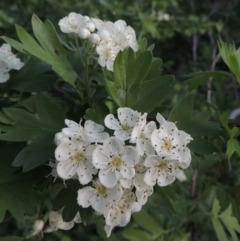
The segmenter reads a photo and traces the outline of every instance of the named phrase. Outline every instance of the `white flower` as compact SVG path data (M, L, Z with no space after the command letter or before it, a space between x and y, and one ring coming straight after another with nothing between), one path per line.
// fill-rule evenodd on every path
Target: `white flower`
M136 189L136 194L138 202L140 205L144 205L147 201L149 195L150 196L153 192L153 188L152 186L148 186L144 180L144 178L145 172L149 169L144 166L144 162L145 160L143 156L141 156L140 159L140 161L134 166L135 170L135 175L132 179L128 180L120 180L121 185L125 188L130 188L134 186Z
M49 221L50 227L43 231L46 232L51 232L60 229L65 230L69 230L73 228L75 222L76 223L81 223L81 218L79 213L77 213L75 217L72 221L68 222L64 222L62 218L61 210L59 211L50 211L49 216Z
M179 170L178 171L179 162L176 160L154 155L153 155L146 157L144 164L145 166L151 168L146 171L144 178L145 183L150 186L155 186L157 180L159 186L166 186L170 184L175 181L176 176Z
M124 142L120 139L116 137L109 137L103 144L103 146L97 146L93 153L93 164L96 168L100 169L99 174L99 178L102 184L107 187L111 188L116 185L119 179L131 179L135 175L135 171L134 166L139 160L139 155L135 147L129 146L124 146Z
M136 197L134 193L129 190L124 190L123 196L121 198L116 204L109 205L108 209L105 213L105 219L106 223L105 230L107 233L107 235L109 238L112 228L116 226L125 226L130 221L131 215L133 212L137 212L141 210L141 206L140 204L136 202Z
M95 33L91 34L89 37L89 41L93 44L98 45L99 44L101 40L99 35Z
M90 35L90 31L86 28L81 28L80 30L79 28L78 36L82 39L88 39Z
M147 201L149 196L152 195L153 191L153 187L151 186L147 186L146 184L146 188L141 190L136 189L136 194L137 200L140 205L145 205Z
M95 26L93 22L91 21L86 24L86 27L90 32L94 32L95 30Z
M56 133L54 138L54 142L57 146L58 145L63 142L65 141L69 141L69 137L65 134L62 132L58 132L60 133Z
M84 125L85 126L81 126L81 121L79 125L75 122L71 120L67 120L66 118L65 123L68 127L69 128L63 128L62 131L63 133L72 138L78 138L82 139L87 142L91 143L92 142L102 142L108 138L109 136L109 134L105 132L103 132L104 128L102 125L97 124L94 122L90 120L87 120Z
M104 123L105 121L105 126L109 128L110 129L114 130L114 135L119 138L125 141L126 140L130 139L133 128L141 114L140 113L129 108L125 107L126 108L118 108L117 113L118 111L118 117L119 121L111 114L107 115L105 118Z
M179 180L177 181L183 182L187 180L187 177L183 170L179 170L178 175L177 173L176 178Z
M25 238L28 239L40 233L42 233L42 232L44 225L44 221L39 219L35 220L35 221L32 227L32 230L27 234Z
M89 144L81 140L72 139L74 140L66 142L61 143L55 150L55 158L59 161L57 165L57 172L60 177L64 179L72 179L76 173L78 175L78 179L81 184L84 185L88 183L92 180L92 175L97 173L97 170L93 167L92 162L92 153L95 148L95 146Z
M0 48L0 83L3 83L7 81L10 77L9 73L8 72L12 69L18 70L22 68L24 64L24 63L21 62L19 58L15 58L17 57L11 52L11 46L8 44L3 44Z
M110 42L106 43L105 41L101 41L97 47L96 46L96 51L99 55L98 62L102 67L106 67L108 70L113 71L113 69L114 61L116 57L118 52L119 52L119 48L115 47L112 42Z
M85 208L91 206L96 211L100 213L104 213L105 210L108 205L111 204L118 202L122 195L122 188L120 184L118 183L112 188L107 188L106 186L102 185L100 181L98 180L93 182L95 188L91 187L85 187L79 190L78 192L78 196L77 200L79 205Z
M187 168L190 164L191 160L191 156L189 148L185 146L189 143L191 137L186 133L182 131L179 131L174 123L165 121L160 127L160 128L153 131L151 138L152 145L160 156L165 156L171 159L176 159L180 162L180 166L183 168Z
M88 20L89 22L89 17L85 16L80 15L82 14L79 14L72 12L66 17L65 17L58 22L60 23L58 23L62 32L67 33L74 33L78 34L79 30L86 27Z
M147 155L154 154L154 150L151 144L150 140L152 132L156 129L156 123L153 121L147 123L146 116L147 118L147 113L144 113L139 119L139 120L133 129L130 141L130 143L136 143L136 147L138 151L141 156L145 154L144 153Z

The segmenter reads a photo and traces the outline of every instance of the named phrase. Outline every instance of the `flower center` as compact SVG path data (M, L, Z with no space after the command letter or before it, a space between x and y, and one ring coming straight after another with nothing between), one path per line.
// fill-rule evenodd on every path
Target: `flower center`
M107 188L104 186L100 184L98 186L97 184L96 190L99 195L105 195L107 192Z
M107 59L109 59L111 55L111 51L108 49L107 48L104 52L104 57Z
M78 151L74 153L73 157L74 161L79 163L84 161L85 160L85 156L84 152L80 151Z
M159 168L157 169L164 170L168 168L168 165L166 161L161 161L157 167Z
M131 128L132 129L129 125L125 124L124 126L124 123L121 127L123 128L121 129L127 132L131 132Z
M122 164L122 159L120 157L116 156L114 156L111 161L111 165L116 168L119 168Z
M162 148L164 149L168 149L166 150L171 151L173 148L172 142L169 140L164 140L163 143Z
M145 139L146 137L145 133L143 132L141 132L139 136L140 139Z

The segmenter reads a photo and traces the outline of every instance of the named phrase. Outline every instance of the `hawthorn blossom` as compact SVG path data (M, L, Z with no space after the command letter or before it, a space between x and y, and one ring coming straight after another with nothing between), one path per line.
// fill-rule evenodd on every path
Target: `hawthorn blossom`
M139 162L134 166L135 170L135 175L132 179L128 180L125 180L121 179L120 181L121 185L125 188L131 188L134 186L136 189L136 194L137 200L140 205L144 205L147 201L149 195L150 196L153 192L153 187L146 184L145 180L144 182L144 178L145 172L149 169L143 165L145 160L143 156L141 156Z
M96 46L96 51L99 55L98 62L102 67L106 67L108 71L113 71L113 69L114 61L116 57L118 52L119 52L119 48L118 48L111 42L109 42L101 41L97 47ZM100 37L102 36L98 33Z
M151 137L151 141L152 145L159 156L165 156L171 159L175 159L179 161L182 168L187 168L189 165L191 161L191 156L189 148L186 146L189 142L191 137L186 133L182 131L179 131L174 123L165 121L160 127L159 129L154 130Z
M129 108L125 107L126 108L118 108L117 113L118 111L118 116L119 122L112 114L108 114L105 118L104 122L106 127L107 127L110 129L114 130L114 135L124 141L130 139L133 128L137 122L137 121L141 114L140 113Z
M56 133L54 138L54 142L57 146L58 145L62 142L65 141L69 141L69 137L65 134L62 132L58 132L60 133Z
M136 203L136 198L135 194L130 190L132 189L125 189L123 195L119 201L115 204L109 205L107 210L104 215L106 223L105 230L107 234L107 237L109 237L113 228L116 226L123 226L127 225L130 220L131 216L132 213L137 212L141 210L141 206L137 201Z
M80 14L76 14L78 13L71 12L69 15L60 20L58 24L59 24L60 28L63 33L74 33L78 34L81 29L86 29L88 21L89 23L90 18L87 16L83 16Z
M79 212L78 212L73 220L69 222L64 222L62 216L62 210L58 211L50 211L49 216L49 221L50 227L47 228L43 231L46 232L50 232L55 231L59 229L64 230L69 230L73 228L75 222L76 223L81 223L82 221Z
M35 220L33 226L32 225L32 230L26 235L25 239L28 239L38 234L42 234L42 233L44 226L44 221L40 219L36 219L38 220Z
M114 187L119 179L125 179L129 180L135 175L135 171L134 166L139 160L139 155L135 147L131 146L124 146L124 142L120 139L116 137L109 137L103 144L103 146L99 145L93 152L93 164L95 168L100 169L99 174L99 178L102 184L107 187L110 188Z
M13 54L11 50L11 46L8 44L3 44L0 48L0 83L3 83L7 81L10 77L9 71L12 69L19 70L23 67L24 63L21 62L19 58L15 57L17 56Z
M71 179L77 174L79 182L83 185L89 183L92 179L92 175L97 173L97 170L93 167L92 162L92 154L95 146L89 144L81 140L73 139L67 142L63 142L56 148L55 153L55 157L58 162L57 167L57 173L61 178L65 179Z
M86 142L90 142L88 143L95 142L99 142L101 143L109 137L109 134L105 132L103 132L104 128L102 125L97 124L94 122L90 120L85 121L84 126L81 126L81 120L79 125L75 122L71 120L66 119L65 122L65 124L69 127L67 128L63 128L62 131L65 135L69 136L69 137L78 139L79 138Z
M86 208L90 206L96 211L100 213L104 213L105 210L108 205L111 204L118 202L122 195L122 188L120 184L118 183L112 188L108 188L102 184L99 180L93 181L93 187L85 187L79 190L78 192L78 196L77 201L78 199L78 204L83 207Z
M150 155L152 156L148 156L145 160L144 165L149 168L146 172L144 178L144 180L148 186L154 186L157 182L159 186L166 186L170 184L175 181L177 173L178 173L179 162L177 160L166 158L164 156Z
M154 150L151 144L151 136L152 132L156 129L156 124L154 121L150 121L148 124L146 119L147 117L147 113L144 113L139 119L137 123L133 129L130 141L130 143L136 143L136 147L138 151L141 156L145 154L144 153L147 155L153 154L154 152Z

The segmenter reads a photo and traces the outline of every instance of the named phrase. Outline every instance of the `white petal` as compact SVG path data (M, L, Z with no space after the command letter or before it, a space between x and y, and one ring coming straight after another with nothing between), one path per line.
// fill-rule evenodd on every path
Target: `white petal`
M103 169L99 171L99 178L102 184L107 187L110 188L114 187L117 183L117 179L115 171L113 171L109 168L110 169Z
M132 213L135 212L137 212L141 210L141 205L139 203L135 202L134 202L130 204L130 206Z
M92 180L93 171L93 167L92 169L89 165L82 164L81 163L77 169L78 179L81 184L84 185L88 183Z
M109 188L107 194L107 199L110 204L113 204L118 202L122 195L123 191L121 186L118 182L113 188Z
M107 235L107 237L110 237L113 227L109 225L105 225L104 229Z
M104 122L106 124L104 125L110 129L115 130L119 130L121 127L118 120L113 116L115 115L109 114L105 117Z
M167 172L162 171L158 173L158 177L157 180L158 178L157 182L158 180L158 185L164 187L162 186L166 186L170 184L175 181L175 176L172 176L167 173Z
M122 158L125 163L125 164L134 166L134 165L138 163L140 157L135 147L131 146L126 146L123 153Z
M124 142L120 139L116 137L111 137L109 138L103 143L104 151L108 156L118 156L123 154L124 150Z
M119 226L123 226L127 225L131 218L131 211L128 209L122 211L120 221Z
M158 171L158 169L156 168L152 168L154 167L150 168L151 169L147 170L144 176L144 181L145 181L147 185L152 186L153 186L157 183L156 182Z
M77 170L75 166L73 166L73 161L69 160L65 161L62 161L58 163L57 168L57 172L60 177L64 179L70 179L75 175Z
M95 189L91 187L87 187L83 188L79 190L78 191L78 195L77 200L79 205L85 208L89 207L91 204L90 199L91 201L91 199L95 194Z
M9 73L5 72L1 72L0 70L0 83L3 83L7 81L10 77Z
M110 157L106 155L103 151L103 147L101 146L96 146L98 147L94 150L92 158L92 162L95 167L99 169L104 169L108 166L109 160Z
M132 186L132 180L134 179L126 180L120 179L120 184L121 182L122 187L127 188L131 188Z
M74 218L73 221L76 223L81 223L82 221L81 217L79 213L79 211Z
M73 221L69 222L60 221L58 225L58 228L64 230L69 230L73 228L74 224L74 222Z
M157 127L156 128L156 123L153 121L150 122L146 125L144 129L144 133L146 136L146 137L150 139L152 133Z
M78 129L79 128L79 124L71 120L67 119L65 119L65 124L70 128Z
M56 148L55 152L55 156L56 160L60 161L64 161L69 159L71 157L72 151L71 145L68 145L72 142L69 141L67 141L62 143Z
M147 157L144 162L144 166L149 167L154 167L160 164L158 163L163 160L162 159L162 158L158 156L154 155L151 155Z
M120 130L115 130L114 133L115 136L124 141L130 139L131 135L132 134L128 132L123 130L124 129L118 129Z
M134 167L126 166L122 166L120 170L121 176L124 180L125 179L129 180L133 178L135 174L135 170Z
M166 122L165 118L159 113L157 113L156 119L159 123L161 125L165 122Z

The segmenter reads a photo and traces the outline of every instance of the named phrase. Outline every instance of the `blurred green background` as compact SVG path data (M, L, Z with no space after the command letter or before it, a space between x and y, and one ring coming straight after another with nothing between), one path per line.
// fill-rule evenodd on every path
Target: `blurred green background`
M194 72L211 70L215 69L228 70L226 66L220 58L217 43L219 36L225 41L230 42L234 41L238 47L240 44L240 26L239 22L240 10L240 0L211 0L150 0L146 1L142 0L91 0L0 0L0 36L4 35L16 39L16 36L14 24L16 23L26 29L31 33L31 17L34 12L41 20L50 19L53 23L59 33L58 21L71 12L75 12L92 17L97 17L104 20L115 21L120 19L124 20L135 29L137 36L145 36L148 40L148 44L155 44L154 55L163 59L165 74L173 74L180 81L185 79L187 74ZM106 239L103 228L104 224L102 218L97 218L96 224L85 227L82 225L78 225L72 230L67 232L61 231L45 235L44 240L50 241L55 240L65 241L78 240L88 240L92 241L99 240L123 240L122 236L116 238L113 234L110 239ZM145 208L156 219L160 221L163 216L170 215L167 210L161 213L156 213L160 210L164 210L164 207L153 194ZM0 237L6 235L23 235L22 227L12 222L8 222L0 226ZM199 240L216 240L214 231L210 225L208 230L204 230L204 232ZM189 236L187 233L182 233L177 240L187 240ZM236 93L237 86L232 86L232 82L227 84L227 87L234 89L232 93ZM168 192L171 197L181 194ZM238 100L238 94L234 98ZM39 236L33 239L40 239ZM188 193L187 186L185 192Z

